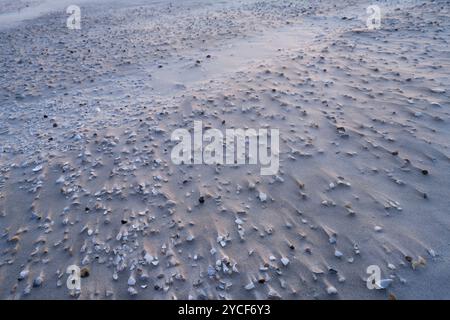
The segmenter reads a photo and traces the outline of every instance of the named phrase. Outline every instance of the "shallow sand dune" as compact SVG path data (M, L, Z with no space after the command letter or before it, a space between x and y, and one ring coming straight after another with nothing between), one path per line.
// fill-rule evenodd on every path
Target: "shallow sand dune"
M103 1L81 4L82 30L67 30L65 8L47 1L1 2L0 56L0 298L5 299L401 299L450 299L450 254L450 170L449 1L375 1L382 9L381 30L367 30L366 9L371 3L352 1L196 1ZM194 121L202 121L204 128L276 128L280 130L280 166L277 175L261 176L259 165L175 165L171 159L172 131L183 128L193 130ZM76 264L82 269L81 292L71 292L66 286L66 268ZM379 265L386 289L369 290L366 285L368 266ZM37 14L20 14L19 9Z

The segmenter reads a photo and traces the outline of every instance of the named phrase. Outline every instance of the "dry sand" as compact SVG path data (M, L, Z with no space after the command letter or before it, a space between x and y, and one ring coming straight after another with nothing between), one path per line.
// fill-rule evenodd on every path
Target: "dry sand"
M0 299L365 299L450 299L450 117L449 1L251 1L132 1L79 2L82 10L82 30L67 30L65 8L48 1L0 1ZM280 128L280 172L274 176L260 176L258 166L174 165L171 160L171 133L178 128L191 128L194 120L201 120L207 128ZM84 268L80 294L71 295L66 286L66 267L74 264ZM370 290L366 288L367 266L379 265L383 279L393 280L385 290ZM383 11L381 30L369 31L366 26L366 7L377 3Z

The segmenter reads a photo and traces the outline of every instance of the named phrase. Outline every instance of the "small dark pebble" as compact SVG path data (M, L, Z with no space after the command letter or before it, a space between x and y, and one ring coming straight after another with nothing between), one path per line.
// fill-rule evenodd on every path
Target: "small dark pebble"
M429 171L428 173L428 170L425 170L425 169L421 171L423 175L428 175Z
M201 196L198 201L200 201L198 202L202 204L206 201L205 200L203 196Z

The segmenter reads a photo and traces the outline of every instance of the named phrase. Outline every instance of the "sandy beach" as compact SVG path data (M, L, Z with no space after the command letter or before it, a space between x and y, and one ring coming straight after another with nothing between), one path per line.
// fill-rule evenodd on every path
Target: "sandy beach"
M0 0L0 299L380 299L450 299L450 1L387 0L381 1L222 0L96 1ZM173 161L174 131L181 129L194 132L194 122L202 122L202 129L225 133L227 129L279 130L278 166L273 174L261 174L261 164L178 164ZM81 29L67 28L67 6L80 6ZM367 8L373 4L381 9L380 28L369 30ZM77 266L81 276L79 289L68 288L69 266ZM371 266L381 271L377 289L368 288Z

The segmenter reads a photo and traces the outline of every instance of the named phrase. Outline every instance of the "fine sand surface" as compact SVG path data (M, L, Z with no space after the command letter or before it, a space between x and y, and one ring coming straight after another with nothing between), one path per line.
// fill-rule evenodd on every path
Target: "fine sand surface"
M450 299L450 1L236 1L81 1L82 30L67 30L65 6L76 2L0 0L0 299ZM278 128L280 132L280 170L276 176L261 176L259 165L173 165L171 133L178 128L193 129L193 122L202 120L204 128ZM66 288L66 268L72 264L82 267L81 292L75 293ZM366 26L366 7L377 3L382 9L381 30L369 31ZM387 289L369 290L366 285L368 266L379 265Z

